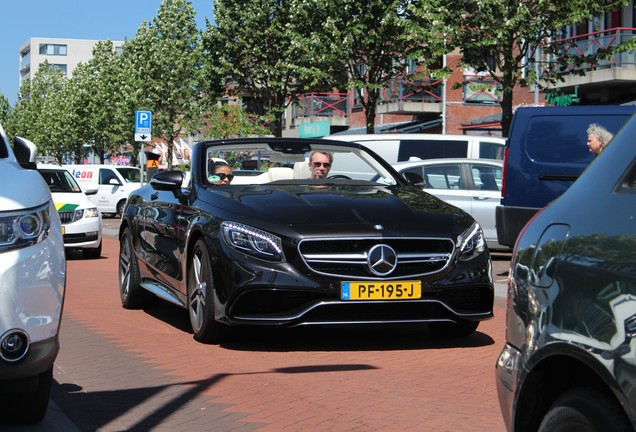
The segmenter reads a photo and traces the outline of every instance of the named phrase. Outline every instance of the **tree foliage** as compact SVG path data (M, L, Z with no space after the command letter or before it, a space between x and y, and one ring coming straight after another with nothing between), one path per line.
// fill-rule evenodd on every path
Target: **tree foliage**
M589 56L583 59L578 56L570 56L557 41L562 38L558 30L569 24L576 24L590 17L598 15L626 4L627 0L570 0L566 2L549 0L414 0L406 8L413 19L409 21L409 33L413 38L413 42L421 47L421 56L435 62L441 55L459 49L463 57L462 67L470 66L476 70L486 72L502 87L502 133L507 136L513 113L513 89L518 84L529 84L553 83L560 78L554 72L568 63L593 60ZM540 47L554 62L540 64L540 75L535 74L536 48ZM600 50L595 56L601 56L609 54Z
M207 117L207 128L205 132L205 137L214 139L233 138L251 136L264 136L269 134L269 129L264 125L259 122L259 118L253 119L240 105L220 105L212 108Z
M293 102L302 94L311 91L331 90L334 84L332 66L334 57L328 55L312 56L309 49L321 21L320 9L314 7L313 3L300 0L261 0L248 2L240 0L216 0L214 6L216 26L207 23L207 31L204 38L204 47L219 76L227 76L234 94L250 97L245 99L248 111L261 115L270 114L274 119L272 129L275 136L282 136L282 118L288 104Z
M131 63L132 67L130 71L134 74L133 80L140 90L137 94L136 104L138 109L145 109L153 112L153 135L166 140L168 149L167 160L168 169L172 169L173 141L185 132L198 130L202 116L202 105L201 80L203 64L201 34L196 26L195 12L188 0L164 0L152 22L142 24L135 37L126 48L130 52L127 58ZM215 97L208 93L207 97Z
M59 120L61 113L56 110L56 98L66 85L67 80L60 71L56 70L46 62L40 65L33 79L27 79L21 86L16 105L12 109L7 122L7 131L10 136L20 136L30 140L37 144L41 154L61 154L59 143L55 140L60 127Z
M4 94L0 93L0 124L4 124L8 118L10 111L11 107L8 99Z
M408 23L411 18L404 12L410 0L332 0L325 2L328 13L321 32L319 43L314 46L323 48L323 52L327 51L335 53L345 68L347 78L346 86L355 89L361 95L360 100L365 112L367 134L374 133L376 109L379 102L381 90L397 77L406 75L405 60L409 58L416 60L415 55L419 52L407 34Z

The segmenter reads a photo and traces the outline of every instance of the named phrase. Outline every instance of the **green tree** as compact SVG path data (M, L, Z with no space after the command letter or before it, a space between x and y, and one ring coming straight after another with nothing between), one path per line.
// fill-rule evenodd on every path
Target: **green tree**
M39 154L55 154L57 147L53 133L59 125L59 113L51 110L51 99L66 86L67 80L60 71L56 70L46 62L40 65L33 79L26 79L20 88L17 103L11 111L8 121L8 133L12 136L21 136L34 142L38 146Z
M405 60L413 57L418 51L407 34L408 23L410 18L405 12L410 0L334 0L325 2L329 17L322 26L323 30L320 35L320 42L314 46L336 54L345 65L348 78L347 86L358 91L365 113L367 133L374 134L376 111L380 98L381 90L397 77L406 75Z
M117 141L121 140L121 131L122 127L118 113L118 96L120 92L120 87L117 78L118 56L111 41L107 40L98 42L93 49L93 55L86 65L86 70L81 73L82 79L78 80L78 89L83 95L82 99L85 104L83 117L85 137L85 142L91 145L95 153L99 155L100 163L104 163L106 153L114 148Z
M143 23L135 37L127 47L127 59L135 76L131 78L132 85L137 86L133 100L137 109L151 110L153 114L152 125L152 134L166 141L168 149L167 160L168 169L172 169L173 141L183 133L200 129L203 108L201 90L202 84L203 54L201 42L201 32L196 28L195 13L189 0L163 0L156 16L151 23Z
M478 71L485 71L501 86L502 134L507 137L513 113L513 90L517 84L554 83L560 79L556 71L570 63L593 62L593 57L574 57L568 54L560 43L554 42L562 38L558 30L569 24L574 24L627 4L627 0L606 1L602 0L573 0L565 2L554 0L415 0L406 8L411 17L408 34L412 36L415 44L421 47L420 55L430 61L435 61L442 55L458 48L462 55L461 67L471 66ZM538 46L542 46L543 52L555 61L541 64L539 77L535 73L535 54ZM607 51L599 50L594 57L610 55Z
M4 124L8 118L11 107L8 99L4 94L0 93L0 124Z
M264 136L270 133L269 129L258 121L260 119L252 119L240 105L223 105L213 107L209 114L206 122L208 127L205 132L206 137L215 139L230 138L252 136Z
M295 101L299 95L311 91L332 90L334 75L330 73L334 55L311 55L310 45L316 41L316 28L320 28L325 8L316 8L314 2L305 2L301 0L261 0L248 2L240 0L216 0L214 6L216 27L207 22L207 31L204 37L204 45L207 55L209 68L216 69L216 76L228 76L228 85L235 94L239 95L250 112L261 115L271 115L273 121L271 128L274 136L281 136L283 116L287 106Z

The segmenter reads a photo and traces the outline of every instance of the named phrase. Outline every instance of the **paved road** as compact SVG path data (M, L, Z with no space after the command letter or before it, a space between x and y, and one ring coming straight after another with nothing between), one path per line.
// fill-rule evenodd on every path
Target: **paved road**
M131 311L122 309L117 292L117 265L118 243L110 234L114 233L118 221L106 218L103 257L98 260L84 260L80 254L69 256L67 294L61 333L61 351L55 366L53 403L43 424L35 427L6 428L10 431L121 431L125 430L188 431L214 430L225 431L503 431L494 382L494 363L503 343L505 311L502 298L498 298L494 319L482 323L474 336L453 342L436 339L423 328L390 329L262 331L242 331L235 342L222 345L203 345L193 341L187 315L184 311L163 303L147 310ZM495 261L495 278L503 278L508 265L505 257Z

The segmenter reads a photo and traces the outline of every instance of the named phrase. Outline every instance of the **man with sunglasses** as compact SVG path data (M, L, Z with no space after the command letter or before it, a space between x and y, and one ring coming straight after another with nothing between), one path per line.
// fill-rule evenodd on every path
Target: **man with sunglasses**
M208 181L214 185L229 185L233 179L234 176L230 167L227 163L223 162L214 162L211 167L209 176Z
M311 174L311 179L322 179L327 178L333 161L333 157L331 153L325 152L316 151L311 153L309 160L309 167Z

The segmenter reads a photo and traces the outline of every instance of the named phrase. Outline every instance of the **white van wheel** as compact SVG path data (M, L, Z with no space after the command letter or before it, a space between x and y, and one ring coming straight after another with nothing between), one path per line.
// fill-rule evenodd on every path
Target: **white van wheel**
M121 200L117 205L117 214L120 216L122 216L124 212L126 201L127 200Z

